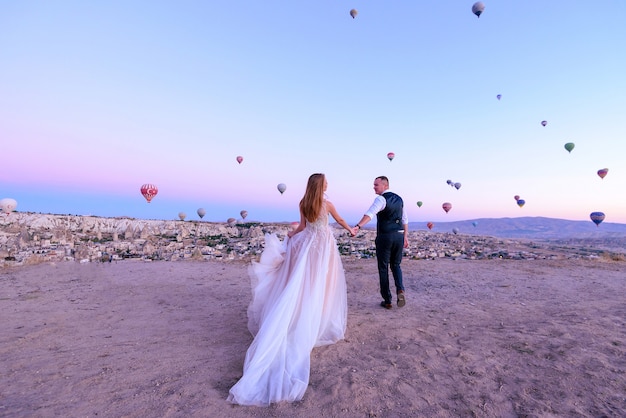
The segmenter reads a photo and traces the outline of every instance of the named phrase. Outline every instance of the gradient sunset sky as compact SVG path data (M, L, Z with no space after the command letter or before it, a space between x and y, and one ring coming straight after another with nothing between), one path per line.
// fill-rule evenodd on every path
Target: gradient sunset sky
M626 2L621 0L590 2L566 1L487 1L480 19L471 13L472 1L221 1L58 1L4 1L0 18L0 196L18 200L17 211L177 220L179 211L196 220L199 207L207 209L206 221L224 221L247 209L249 221L290 221L299 219L297 206L310 173L325 172L329 183L327 195L348 223L356 222L373 201L373 178L386 174L393 190L404 198L411 222L448 221L494 217L542 216L585 221L594 210L606 213L606 222L626 222ZM148 204L138 190L143 183L156 183L159 194ZM596 173L602 167L610 170L603 180ZM515 194L527 202L522 208L515 204ZM570 154L563 146L568 141L576 145ZM460 190L449 186L445 181L461 182ZM279 182L287 185L284 195L277 191ZM451 202L450 213L443 212L442 203ZM355 20L348 14L353 7L359 11Z

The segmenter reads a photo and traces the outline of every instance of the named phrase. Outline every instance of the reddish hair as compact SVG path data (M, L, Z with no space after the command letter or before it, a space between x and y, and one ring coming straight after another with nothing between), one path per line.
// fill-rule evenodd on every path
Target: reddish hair
M300 203L300 209L305 218L309 222L313 222L317 219L321 212L324 199L324 193L325 175L321 173L315 173L309 177L305 193Z

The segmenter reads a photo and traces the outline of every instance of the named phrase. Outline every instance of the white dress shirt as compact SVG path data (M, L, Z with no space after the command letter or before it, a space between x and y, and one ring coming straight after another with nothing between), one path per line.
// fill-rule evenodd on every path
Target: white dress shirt
M377 195L374 201L370 207L365 214L373 220L377 213L384 209L386 206L386 199L381 195ZM406 207L403 203L402 220L402 225L408 225L408 217L406 211ZM386 190L383 194L392 191L390 190Z

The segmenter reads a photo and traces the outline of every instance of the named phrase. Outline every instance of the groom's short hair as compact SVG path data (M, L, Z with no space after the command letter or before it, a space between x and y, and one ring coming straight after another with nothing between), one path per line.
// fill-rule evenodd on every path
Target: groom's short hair
M389 179L385 176L378 176L377 179L379 179L388 186L389 184Z

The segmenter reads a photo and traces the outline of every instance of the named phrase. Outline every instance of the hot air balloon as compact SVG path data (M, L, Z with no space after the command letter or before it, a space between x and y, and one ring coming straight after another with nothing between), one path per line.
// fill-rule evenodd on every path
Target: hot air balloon
M453 186L453 181L448 179L447 181L446 179L446 183L451 186Z
M182 212L179 212L178 215L181 221L184 221L186 217L186 213Z
M517 204L520 208L524 206L525 204L525 200L521 199L518 199L517 202Z
M286 189L286 185L283 183L281 183L277 185L277 187L278 191L282 194L284 193Z
M447 214L452 207L451 203L447 202L446 202L442 204L443 211L444 210Z
M452 231L455 235L458 234L459 230L459 229L455 227L455 228L452 229Z
M457 182L453 184L455 185L454 186L457 190L461 188L461 183Z
M240 213L240 214L243 220L244 219L247 217L248 213L248 211L246 210L242 210Z
M608 172L608 168L604 168L597 171L598 176L602 179L606 176Z
M206 212L207 211L203 208L199 208L198 210L197 208L197 212L198 216L202 219L205 216Z
M485 6L483 2L477 2L473 4L472 8L472 12L479 18L480 16L483 12L485 8Z
M235 226L236 224L236 219L231 217L227 219L227 224L230 226Z
M424 204L423 203L422 201L417 201L417 206L420 207Z
M564 147L567 151L571 153L572 149L573 150L575 146L575 144L570 142L564 145Z
M500 100L502 96L503 95L499 94L496 96L498 100Z
M519 195L515 195L514 198L515 201L517 202L520 198L520 196Z
M431 230L432 230L432 229L434 225L432 222L428 222L427 225L428 229Z
M545 120L544 119L541 123L541 125L545 127L547 125L547 121Z
M17 206L17 202L15 199L9 198L3 198L0 202L0 210L6 214L9 214L14 211Z
M358 12L356 9L351 9L350 11L350 15L353 19L357 16Z
M472 224L475 228L478 224L478 222L477 221L473 221Z
M156 185L152 184L145 184L141 186L140 191L141 193L147 201L149 204L153 198L157 195L158 191L158 189Z
M394 159L395 155L395 153L391 152L390 151L387 155L387 157L391 162Z
M591 220L598 226L605 218L605 214L602 212L592 212L590 215Z
M292 230L296 230L298 228L299 224L299 222L298 221L294 221L290 223L290 226Z
M239 164L241 164L243 160L243 157L241 156L237 156L236 159Z

